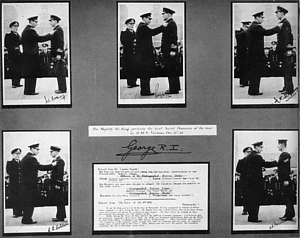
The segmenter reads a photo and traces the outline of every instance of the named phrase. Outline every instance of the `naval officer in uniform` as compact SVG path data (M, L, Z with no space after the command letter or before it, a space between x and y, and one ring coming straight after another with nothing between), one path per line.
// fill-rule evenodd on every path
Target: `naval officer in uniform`
M282 26L280 30L277 35L277 41L276 54L278 55L279 61L282 61L283 70L284 82L284 86L282 90L278 90L283 94L292 94L294 90L294 88L292 78L293 65L292 64L292 52L293 38L291 26L290 22L287 20L285 15L288 13L288 10L280 6L278 6L276 12L275 11L278 21L279 19L281 24L282 22Z
M62 61L64 57L64 32L62 28L59 24L61 18L55 15L50 15L50 21L49 19L50 24L53 29L54 33L51 39L51 52L52 62L56 61L57 56L59 51L60 52L59 54ZM56 69L56 73L58 85L58 90L55 90L55 93L59 94L66 93L67 89L66 82L65 73L62 77L62 73L58 74Z
M278 33L282 24L278 24L278 26L268 30L261 26L264 20L263 12L260 12L253 15L254 20L246 32L247 36L248 57L249 81L249 85L248 94L254 96L262 95L263 93L259 91L260 85L261 75L265 66L265 59L266 57L264 53L264 36L269 36Z
M12 88L22 87L24 85L20 85L20 80L22 75L21 66L21 50L20 52L21 38L19 34L18 33L19 23L18 21L14 21L8 26L11 28L11 32L6 34L4 40L4 45L6 48L8 53L8 57L10 61L10 69L12 81Z
M153 29L149 28L152 18L150 13L146 13L139 16L142 18L142 22L138 25L136 34L137 36L137 44L136 48L137 60L140 72L139 73L140 76L141 92L140 91L141 96L150 96L155 94L150 91L150 82L151 70L154 68L155 58L153 46L152 37L164 31L164 26L167 26L166 22L165 24Z
M135 50L136 46L136 33L134 30L135 19L131 18L130 18L125 21L127 28L126 30L121 32L121 34L120 39L123 46L123 58L124 68L126 72L127 78L127 87L130 88L137 87L140 85L136 84L137 79L137 75L136 54Z
M22 203L23 213L22 224L34 224L38 221L33 221L32 218L36 201L38 190L38 170L45 171L52 170L57 163L55 161L51 164L45 165L41 165L38 161L36 157L39 153L39 144L33 144L29 145L30 151L22 158L21 163L21 187Z
M54 193L54 198L57 209L56 217L51 219L53 220L51 221L58 222L63 221L66 217L65 205L63 189L63 180L65 163L64 161L59 155L61 148L57 146L51 146L50 149L50 154L53 159L52 162L56 162L57 164L56 165L53 169L51 179L51 189Z
M38 16L34 16L29 18L28 17L29 24L25 28L22 33L21 42L23 46L23 50L24 74L25 81L24 94L27 95L37 95L39 92L35 92L36 86L36 80L40 73L39 51L38 42L44 42L50 40L54 32L52 32L43 36L38 35L35 29L38 24Z
M262 169L263 167L268 168L277 166L277 161L265 161L260 154L263 149L263 141L257 142L253 144L254 149L250 153L245 160L245 204L247 207L249 216L248 217L248 222L261 222L263 221L258 219L259 208L262 202L264 189Z
M248 63L247 60L247 44L246 31L251 23L251 21L243 21L240 30L236 30L235 33L236 41L237 45L236 60L237 64L236 65L239 73L240 79L240 87L250 86L249 85L247 70Z
M278 174L282 196L284 203L286 206L285 212L283 216L279 218L284 221L291 220L292 220L295 215L294 204L294 194L292 181L290 177L291 169L291 155L286 151L287 141L286 139L279 139L278 142L278 150L282 153L279 155L278 164Z
M178 94L180 89L180 83L178 73L178 63L176 59L176 55L178 52L177 39L178 41L177 29L177 25L173 18L174 10L167 8L163 8L163 19L167 24L166 28L164 30L162 35L161 50L163 58L165 72L168 77L169 86L169 90L166 91L165 94Z
M20 148L16 148L11 151L11 153L13 157L11 161L7 161L6 170L6 171L9 176L10 185L9 183L10 192L10 196L12 204L13 210L13 217L16 218L22 216L21 199L21 190L20 183L21 175L20 158L21 150Z

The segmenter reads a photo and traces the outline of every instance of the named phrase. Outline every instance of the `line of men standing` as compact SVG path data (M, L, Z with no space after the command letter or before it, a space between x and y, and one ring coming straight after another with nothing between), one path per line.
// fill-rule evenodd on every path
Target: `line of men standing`
M34 16L27 19L29 22L20 36L18 33L19 22L15 21L10 24L11 32L5 35L5 42L4 46L8 49L8 56L11 62L11 66L10 70L12 74L12 87L14 88L24 86L19 84L22 76L21 68L23 70L23 75L25 79L24 95L36 95L40 94L36 90L36 82L39 75L40 69L39 51L38 42L51 41L51 55L58 66L56 66L56 74L58 82L58 89L54 93L65 93L67 89L66 86L65 72L61 69L66 67L66 66L62 58L64 54L64 34L63 30L59 24L60 18L55 15L51 15L49 21L53 31L41 37L35 30L38 24L38 16ZM23 45L23 54L21 54L20 45ZM57 57L58 54L62 57Z
M284 85L283 90L278 90L283 94L292 94L294 90L292 79L292 73L293 67L291 59L292 55L291 51L293 43L293 37L291 27L291 25L285 16L289 10L277 5L276 16L279 21L278 25L271 29L266 29L261 26L264 20L263 12L260 12L253 15L254 19L252 23L249 21L243 21L241 29L236 31L235 34L237 42L237 63L240 73L240 87L249 86L248 94L254 96L262 95L263 93L259 91L261 76L265 65L264 42L264 36L268 36L277 34L277 40L276 53L280 62L281 60L283 65Z
M34 224L38 221L33 221L32 218L36 202L38 189L37 190L38 180L38 171L52 171L51 182L51 186L54 193L55 204L57 205L57 213L55 218L51 220L55 222L64 221L66 216L63 193L63 178L65 162L59 155L61 148L54 146L50 146L50 154L53 159L52 163L47 165L43 165L39 163L35 156L37 156L39 152L39 144L33 144L29 146L30 151L23 157L21 161L19 160L21 152L20 148L13 149L11 152L13 159L7 162L6 170L10 180L10 188L13 210L13 217L16 218L22 216L22 224Z
M154 68L155 58L152 37L162 32L161 50L165 72L168 77L169 89L164 94L178 94L180 90L180 83L178 73L178 65L176 61L176 55L178 51L177 44L178 37L177 34L177 25L173 18L174 10L167 8L163 8L163 16L164 24L154 29L149 28L152 18L150 13L141 14L142 21L138 26L136 32L134 32L133 27L136 21L132 18L125 20L127 27L126 31L121 31L121 42L123 46L123 53L124 67L128 74L127 85L128 88L137 87L136 81L138 76L140 76L141 91L140 92L141 96L150 96L155 94L150 89L151 72Z
M277 148L281 153L279 156L278 161L265 161L260 154L263 149L263 142L257 142L253 144L253 151L251 147L246 147L243 151L245 156L243 159L239 160L235 171L240 174L241 183L244 200L243 215L249 214L248 218L248 222L263 222L258 217L260 204L261 206L264 191L263 182L263 168L278 167L278 174L280 185L282 191L284 202L286 206L285 213L280 219L285 221L292 220L295 215L294 204L294 196L291 178L290 179L291 165L290 167L291 155L286 151L287 139L279 139Z

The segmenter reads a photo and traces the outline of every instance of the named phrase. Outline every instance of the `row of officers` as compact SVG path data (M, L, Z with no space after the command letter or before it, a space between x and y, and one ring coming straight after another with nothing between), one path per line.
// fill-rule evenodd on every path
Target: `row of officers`
M140 15L142 21L134 32L135 19L131 18L127 19L125 22L127 29L121 32L120 40L123 46L123 53L122 57L124 68L127 73L127 84L128 88L139 87L136 83L138 75L140 78L141 96L150 96L155 94L150 89L150 82L151 74L155 66L155 53L153 45L152 36L162 33L161 45L161 49L164 71L168 78L169 88L164 94L178 94L180 90L180 83L178 69L179 65L178 60L178 56L179 52L178 43L177 25L173 18L174 10L167 8L163 8L162 16L165 23L157 28L151 29L149 26L152 20L151 13L147 13Z
M60 18L55 15L50 15L49 23L52 28L51 32L43 36L38 35L35 29L38 24L38 16L28 17L28 24L25 28L20 36L18 33L19 21L13 21L9 26L12 32L5 34L4 45L7 51L10 69L9 70L11 75L13 88L22 87L20 83L21 78L24 77L25 79L24 95L36 95L39 93L35 91L37 78L40 76L40 60L38 43L43 42L50 41L51 45L51 51L50 53L54 63L55 73L58 84L58 89L54 93L64 93L67 91L66 82L66 63L64 59L64 33L62 28L59 24ZM21 52L21 47L22 45L23 52Z
M294 183L290 176L291 172L291 155L287 151L287 139L279 139L277 148L281 152L279 156L278 160L268 161L264 160L262 156L260 155L263 150L263 142L257 142L253 144L253 149L250 147L243 148L243 152L245 157L239 160L236 167L236 171L239 175L240 180L238 184L240 189L235 191L240 193L243 198L242 203L244 207L244 213L249 214L248 218L248 222L263 222L258 218L259 212L259 207L264 204L264 196L269 187L265 187L266 184L263 175L263 168L268 168L277 167L277 172L279 183L275 191L277 192L280 187L281 198L283 203L286 207L284 215L280 219L285 221L294 219L295 213L294 207L295 197Z
M57 146L50 146L50 154L53 160L51 164L43 165L39 163L36 157L40 151L39 144L34 144L29 146L30 151L20 160L21 148L16 148L11 151L13 158L12 160L7 162L6 171L9 177L9 193L13 210L13 218L22 217L22 224L34 224L38 222L31 219L34 211L34 207L38 204L39 194L38 183L39 185L38 171L51 171L50 186L53 200L57 208L56 217L51 220L55 222L63 221L66 217L65 205L64 178L64 172L65 163L59 154L62 149ZM46 185L44 180L44 184L40 184L40 189L46 190L46 187L41 188L41 185Z
M294 90L292 79L293 65L292 61L293 37L291 25L286 16L288 10L280 6L278 6L275 12L276 16L279 21L278 25L275 27L270 29L266 29L261 26L264 20L263 12L260 12L253 15L255 21L243 21L242 26L240 30L235 31L235 35L237 43L237 67L239 68L240 78L240 87L249 86L248 94L253 96L262 95L263 93L259 91L260 86L260 82L265 66L264 37L277 34L276 54L279 62L282 62L282 66L284 81L284 87L278 91L284 94L292 94Z

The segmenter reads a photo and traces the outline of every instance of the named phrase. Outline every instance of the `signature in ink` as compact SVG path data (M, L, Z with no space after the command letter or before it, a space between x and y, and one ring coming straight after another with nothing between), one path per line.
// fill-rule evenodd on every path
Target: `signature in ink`
M167 96L168 97L172 97L169 95L164 94L166 93L161 93L159 94L158 92L159 88L159 84L156 84L155 89L155 98L159 98L157 97L161 98L166 97Z
M269 229L272 229L277 226L285 222L286 221L282 220L278 222L274 222L274 223L270 225Z
M66 95L62 95L58 96L51 96L51 98L46 98L48 97L44 96L45 102L48 103L55 101L60 102L58 101L65 100L66 99Z
M283 101L287 102L296 95L298 91L298 87L296 88L295 89L292 94L285 94L281 96L278 98L274 97L275 102L274 100L275 105L277 103L281 103Z
M52 227L48 227L48 232L53 232L59 230L64 227L70 224L68 223L59 223L59 224L51 226Z
M157 147L151 145L147 146L143 145L137 145L137 143L138 143L136 139L133 140L127 145L120 148L126 149L128 150L124 153L120 153L115 155L117 156L121 156L121 161L123 161L129 156L136 156L140 157L141 160L144 160L146 156L150 155L169 154L188 154L192 152L186 152L179 149L179 145L172 145L160 144L159 143Z

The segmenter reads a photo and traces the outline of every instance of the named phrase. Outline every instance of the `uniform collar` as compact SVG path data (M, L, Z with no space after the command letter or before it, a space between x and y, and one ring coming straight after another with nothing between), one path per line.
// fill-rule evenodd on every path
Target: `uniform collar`
M171 18L166 21L167 22L169 22L173 20L173 18Z
M282 18L284 19L281 19L279 23L281 23L286 20L286 17Z
M52 29L54 30L58 28L59 26L59 24L58 24Z
M59 155L58 155L54 158L52 159L54 160L58 160L59 159Z

